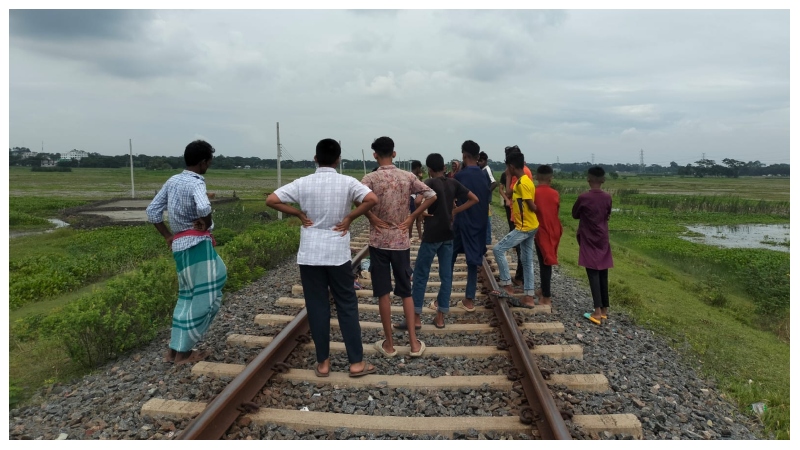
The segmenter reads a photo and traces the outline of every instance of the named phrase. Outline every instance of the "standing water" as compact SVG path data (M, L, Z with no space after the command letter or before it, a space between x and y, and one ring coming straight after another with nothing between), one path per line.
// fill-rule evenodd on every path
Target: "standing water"
M686 226L692 233L680 238L693 242L728 248L762 248L779 251L789 252L790 232L789 224L761 225L750 225L714 226Z

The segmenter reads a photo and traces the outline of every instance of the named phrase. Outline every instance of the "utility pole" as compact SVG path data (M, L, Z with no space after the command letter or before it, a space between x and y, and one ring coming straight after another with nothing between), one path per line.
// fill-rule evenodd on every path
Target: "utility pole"
M132 150L132 139L129 139L129 150L130 160L131 182L131 190L132 198L135 198L134 179L133 167Z
M281 187L281 152L279 132L279 122L276 122L277 147L277 180L278 188ZM278 220L282 219L282 212L278 211Z
M362 149L362 160L363 166L364 174L365 176L367 172L366 171L365 154L363 148Z
M700 159L705 160L705 154L703 151L702 156L702 158Z
M592 153L591 156L592 165L594 165L595 161L594 157L594 153Z

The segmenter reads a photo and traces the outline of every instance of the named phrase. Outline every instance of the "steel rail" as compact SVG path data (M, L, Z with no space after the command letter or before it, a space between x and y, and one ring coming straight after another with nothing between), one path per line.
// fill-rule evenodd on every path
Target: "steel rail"
M220 439L242 412L252 408L251 402L274 373L283 373L289 369L284 362L298 344L309 342L309 325L305 306L297 315L245 369L228 384L206 407L204 411L191 421L187 427L177 438L182 440L205 439ZM369 252L368 246L364 246L351 260L354 271L358 270L361 261Z
M535 422L540 435L544 439L572 440L571 435L543 377L531 354L527 343L519 329L506 301L490 293L486 308L493 308L501 329L505 338L505 345L511 353L512 359L517 369L515 373L509 372L509 378L521 383L530 409L524 408L520 411L520 420L524 423L530 423ZM482 266L484 285L492 291L499 291L500 287L492 274L492 269L485 257Z

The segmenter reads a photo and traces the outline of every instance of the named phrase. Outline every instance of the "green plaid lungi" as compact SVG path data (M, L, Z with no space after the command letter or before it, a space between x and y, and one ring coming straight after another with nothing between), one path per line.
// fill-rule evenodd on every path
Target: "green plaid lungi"
M173 317L170 348L180 352L189 352L206 332L217 313L220 307L222 299L222 291L227 278L227 268L216 252L210 240L204 240L189 249L173 253L177 269L179 288L178 298Z

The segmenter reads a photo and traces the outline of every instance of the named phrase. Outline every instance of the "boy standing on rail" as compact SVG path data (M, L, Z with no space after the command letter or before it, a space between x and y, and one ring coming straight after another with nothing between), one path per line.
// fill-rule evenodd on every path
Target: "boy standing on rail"
M465 253L468 272L465 300L458 302L457 306L469 312L475 312L474 301L477 289L477 280L478 268L482 266L483 257L486 252L486 232L490 195L489 182L484 171L479 168L477 164L480 148L478 144L468 139L461 145L464 167L453 177L479 198L479 204L456 216L454 222L454 245L451 266L454 266L458 254ZM463 205L468 199L462 197L458 199L457 206Z
M500 193L503 200L510 232L515 229L515 221L514 212L511 206L513 191L518 178L511 175L510 176L508 166L501 176L500 183ZM515 246L515 250L517 258L517 263L515 275L512 279L512 283L516 286L524 286L524 279L519 246ZM517 145L505 147L505 153L506 157L510 154L516 152L522 152ZM533 176L529 168L525 165L524 170L525 174L532 180Z
M364 176L362 182L376 194L380 204L365 214L370 222L369 250L370 254L370 272L372 276L373 295L379 299L379 311L385 337L374 344L377 351L389 358L398 355L393 343L390 293L392 289L391 276L393 272L395 283L394 294L402 298L404 314L407 323L414 323L414 306L411 289L410 242L407 231L421 214L437 200L433 190L417 179L414 174L399 169L391 163L396 156L393 140L388 137L380 137L371 144L373 155L379 166L378 170ZM411 357L421 357L425 349L425 344L417 339L415 327L408 327ZM412 194L422 195L425 199L418 209L409 215L409 199Z
M148 219L163 236L175 259L179 286L178 298L173 314L171 340L163 361L181 364L199 362L209 355L208 351L191 350L208 329L220 308L223 288L227 277L227 268L214 249L214 240L210 233L213 228L212 211L203 176L210 166L215 150L209 143L197 139L186 146L184 154L186 169L181 173L170 177L147 208L146 212ZM177 232L173 235L163 221L163 213L167 209L171 227Z
M428 212L425 216L425 228L414 269L412 291L415 313L415 328L420 330L422 309L431 267L434 257L438 255L440 287L437 298L429 307L438 311L433 323L438 328L445 328L444 315L449 313L450 296L452 285L452 268L448 262L452 260L453 244L452 217L478 203L478 198L455 179L445 177L444 159L441 154L431 153L426 160L429 177L424 183L435 192L437 200L428 208ZM454 209L452 207L454 199L468 197L466 203ZM394 325L396 329L404 330L408 328L407 321Z
M539 224L536 216L535 193L536 189L533 182L523 170L525 166L524 155L520 152L510 152L506 158L506 162L508 174L518 179L513 190L512 205L515 229L511 231L494 246L493 252L500 274L499 284L504 288L503 292L494 291L496 295L509 299L514 306L531 307L535 306L534 293L535 295L533 260L534 240ZM508 262L506 258L506 252L516 245L520 246L521 259L524 275L524 295L521 302L508 294L514 294Z
M535 177L538 183L535 192L536 215L539 223L539 227L534 240L540 272L541 288L536 291L539 296L539 305L551 305L551 288L552 266L558 265L557 252L563 229L559 218L560 200L558 192L550 186L553 176L553 168L548 165L540 165L537 169Z
M605 180L605 170L599 166L593 166L588 171L587 181L591 189L579 195L572 209L572 215L574 219L579 219L577 238L579 245L579 257L578 264L586 269L594 304L594 313L584 313L585 318L591 322L599 325L603 319L607 319L609 303L608 292L608 269L613 267L613 263L609 239L608 226L612 205L612 199L610 195L603 191L601 187Z
M376 368L363 361L363 347L358 312L358 300L354 289L352 268L350 256L350 223L375 206L378 201L376 195L354 178L336 173L341 154L340 144L332 139L322 139L317 145L314 160L319 165L314 174L300 178L275 190L266 200L266 205L281 212L298 217L302 223L300 244L297 258L312 337L314 341L317 361L314 373L319 377L328 377L331 370L329 357L331 312L328 291L332 294L336 307L337 317L350 364L349 371L351 378L374 373ZM303 210L299 210L286 203L298 203ZM358 207L351 211L353 203Z

